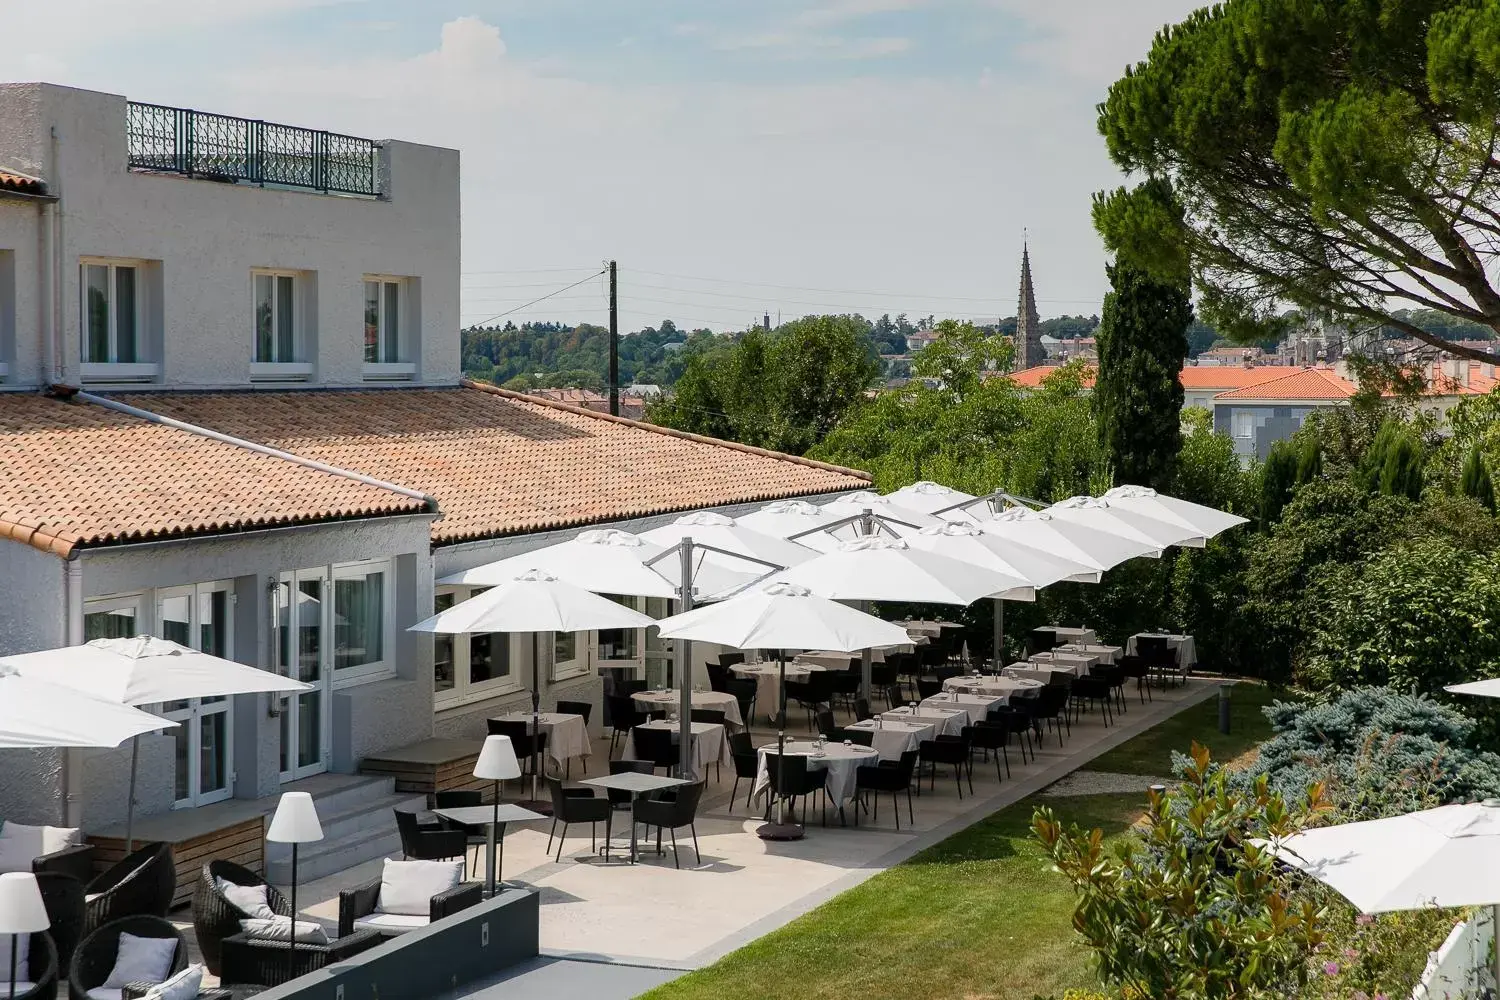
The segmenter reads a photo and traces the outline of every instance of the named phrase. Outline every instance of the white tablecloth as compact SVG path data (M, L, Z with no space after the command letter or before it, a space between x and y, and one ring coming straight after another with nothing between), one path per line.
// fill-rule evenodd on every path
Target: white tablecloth
M938 636L944 628L954 628L961 627L960 623L932 620L909 620L895 623L906 629L909 634L917 634L932 637Z
M690 704L695 708L723 711L732 732L745 729L744 721L737 701L733 695L724 692L706 691L693 691ZM639 692L632 695L633 700L651 710L665 710L670 712L679 706L679 692L672 690L667 691Z
M968 715L970 723L980 722L986 719L991 708L1002 706L1008 701L1008 697L991 696L960 693L949 691L923 700L919 707L924 710L941 711L964 710Z
M1125 649L1126 655L1137 655L1137 639L1143 636L1165 637L1168 642L1168 647L1176 652L1179 666L1184 668L1197 662L1196 650L1194 639L1191 635L1152 633L1139 633L1128 638Z
M1068 643L1056 648L1053 652L1058 652L1093 655L1098 657L1101 664L1113 664L1117 656L1123 651L1121 647L1107 645L1083 643Z
M785 748L787 755L807 756L809 770L822 768L828 770L827 789L834 802L841 805L854 797L856 789L856 773L859 766L876 764L880 757L874 749L857 746L847 747L838 743L826 744L824 756L814 756L814 743L808 741L788 741ZM753 794L758 798L764 794L769 784L769 775L767 771L767 753L776 750L774 743L758 750L759 767Z
M560 766L570 758L588 756L592 750L583 716L575 714L550 712L541 712L538 717L541 729L547 734L547 756ZM532 731L530 725L533 719L533 713L517 711L495 718L509 722L523 722L528 724L528 732Z
M732 751L728 741L724 726L715 723L693 722L691 726L693 737L693 765L695 778L704 779L709 764L718 763L733 768ZM679 734L679 726L664 719L643 724L642 728L669 730L673 735L675 743ZM624 754L626 758L635 758L633 731L626 739Z
M1046 685L1044 680L987 674L977 678L971 675L961 675L945 679L943 683L944 690L986 696L999 699L1006 704L1014 697L1034 696L1035 692Z
M918 722L901 722L880 720L868 719L845 728L865 731L872 734L872 745L881 759L899 761L902 752L919 750L920 741L935 738L937 731L934 725Z
M915 721L933 725L939 735L948 735L959 736L964 726L969 724L967 711L960 710L951 712L937 709L918 708L914 714L908 706L902 706L891 711L883 713L881 717L884 721Z
M1006 677L1019 680L1030 680L1044 685L1049 683L1054 674L1060 674L1068 676L1076 676L1069 666L1058 664L1047 665L1047 664L1014 663L1007 666L1003 672Z
M1054 632L1060 640L1066 643L1094 643L1097 639L1095 630L1087 628L1077 628L1054 626L1044 626L1049 630Z
M1093 666L1101 662L1099 656L1094 654L1062 652L1057 650L1046 652L1038 652L1029 657L1031 661L1060 667L1065 666L1070 667L1074 676L1086 676Z
M755 706L773 720L779 710L780 694L779 665L775 663L737 664L730 669L737 677L754 679L757 685ZM821 670L821 667L808 666L787 662L785 671L786 679L794 681L805 681L812 670Z
M860 652L844 652L820 650L797 653L792 662L803 666L833 670L846 669L861 662ZM871 663L884 663L884 652L879 649L871 649Z

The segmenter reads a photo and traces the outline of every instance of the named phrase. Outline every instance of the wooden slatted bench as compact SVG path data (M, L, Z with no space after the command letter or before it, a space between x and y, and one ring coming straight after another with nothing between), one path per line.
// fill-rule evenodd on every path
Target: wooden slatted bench
M182 810L136 819L133 835L136 848L147 842L165 841L171 844L176 872L176 887L173 897L173 907L185 905L191 901L202 866L211 859L229 860L257 873L264 872L264 829L267 821L262 803L255 801L231 801L193 809ZM124 828L114 828L86 837L97 848L96 867L101 872L123 858L127 854Z
M491 782L475 778L472 773L483 742L478 740L444 739L433 738L405 747L365 757L359 767L361 774L393 778L396 792L428 795L437 791L473 789L488 796L493 786Z

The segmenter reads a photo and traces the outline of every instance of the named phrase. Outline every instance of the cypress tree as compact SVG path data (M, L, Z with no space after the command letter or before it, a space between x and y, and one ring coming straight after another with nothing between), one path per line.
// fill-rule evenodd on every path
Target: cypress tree
M1470 450L1462 468L1459 484L1459 490L1462 495L1475 499L1486 507L1491 513L1495 513L1496 503L1494 486L1478 445Z

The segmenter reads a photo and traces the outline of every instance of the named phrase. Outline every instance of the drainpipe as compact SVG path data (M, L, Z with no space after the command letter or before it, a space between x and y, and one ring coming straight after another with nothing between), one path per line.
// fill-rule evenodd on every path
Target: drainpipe
M66 645L81 645L84 641L83 614L83 594L81 564L76 549L64 562L65 583L64 606L65 613ZM81 827L81 798L78 791L79 779L82 773L81 762L81 751L69 748L62 751L60 778L63 796L64 826Z
M50 130L50 147L51 175L48 179L49 192L58 199L47 206L50 225L46 237L51 252L42 266L48 271L49 301L44 305L51 310L47 328L51 345L51 384L59 384L64 382L66 363L62 317L62 284L63 228L61 202L60 139L54 125Z
M38 303L38 325L42 358L40 381L44 384L54 384L59 381L54 326L54 309L53 292L54 274L53 237L55 202L49 202L38 205L39 232Z

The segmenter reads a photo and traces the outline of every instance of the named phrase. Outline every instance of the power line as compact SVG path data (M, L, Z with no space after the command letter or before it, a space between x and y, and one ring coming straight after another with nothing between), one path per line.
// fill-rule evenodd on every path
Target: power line
M602 269L554 292L539 297L521 305L489 317L476 323L470 324L472 326L482 326L551 298L605 274L607 269Z

